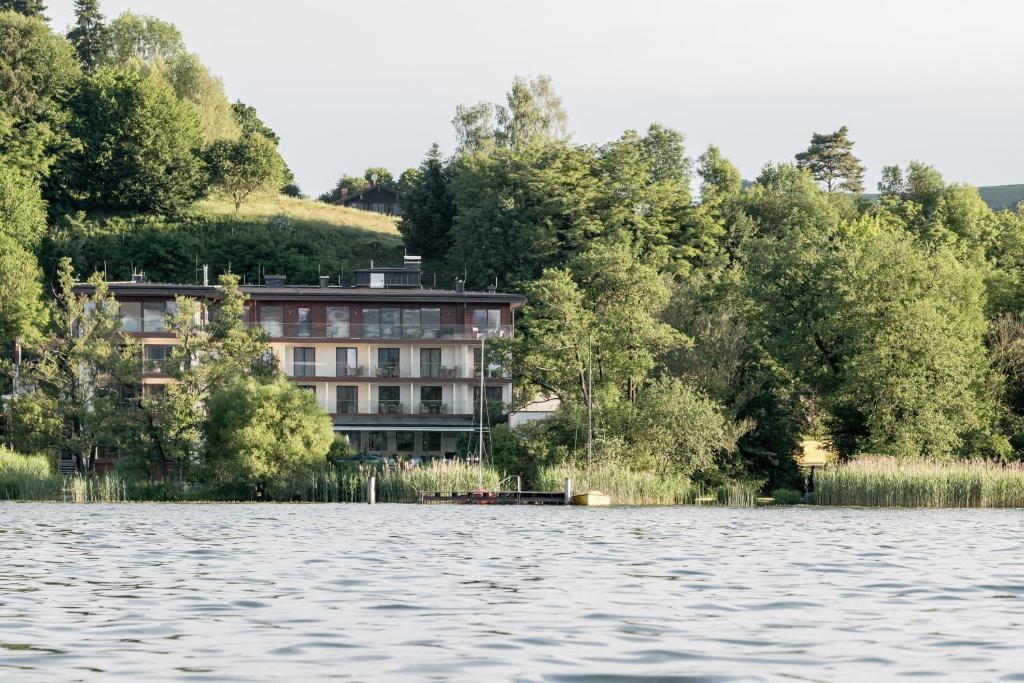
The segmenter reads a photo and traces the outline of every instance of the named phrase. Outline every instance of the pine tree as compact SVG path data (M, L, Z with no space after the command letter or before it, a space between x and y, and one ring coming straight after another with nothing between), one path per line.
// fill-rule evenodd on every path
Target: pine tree
M810 145L807 150L796 155L797 165L802 168L807 168L816 180L824 183L827 191L832 192L839 189L856 194L863 192L864 167L859 160L852 152L853 141L848 138L848 128L844 126L832 133L813 133Z
M11 11L31 17L38 18L44 21L48 21L48 17L45 16L46 6L41 0L0 0L0 11Z
M99 0L75 0L75 14L77 18L75 26L68 32L67 37L74 46L79 56L82 65L85 70L90 71L96 67L107 47L107 37L108 29L104 22L104 18L99 8Z

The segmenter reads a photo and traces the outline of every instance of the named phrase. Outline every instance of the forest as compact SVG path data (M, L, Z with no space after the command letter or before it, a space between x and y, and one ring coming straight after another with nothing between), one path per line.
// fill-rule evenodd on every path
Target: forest
M280 139L249 104L228 102L221 84L167 21L126 13L108 22L94 0L76 0L77 22L65 37L48 26L41 3L9 0L0 4L0 151L0 326L5 394L11 395L16 357L24 356L23 395L4 402L6 441L20 451L49 453L74 447L84 457L97 448L131 448L143 462L194 464L196 472L220 473L223 454L237 449L248 476L278 472L278 456L297 468L320 466L334 446L312 414L297 420L311 431L301 447L319 458L269 454L234 442L223 424L240 418L224 401L254 406L256 393L276 397L283 411L310 411L260 361L261 342L228 325L195 342L225 358L225 367L184 378L180 400L127 409L113 398L104 424L85 407L90 399L66 382L76 362L128 386L133 368L125 351L105 346L102 319L91 336L78 335L68 283L98 271L123 280L138 268L161 280L194 281L200 255L229 286L269 268L309 283L321 272L340 275L372 256L419 253L442 285L464 276L469 288L522 292L527 298L514 338L495 345L497 359L516 381L516 408L557 397L561 407L549 420L491 432L490 466L538 480L556 466L577 466L586 460L586 405L592 404L596 467L715 487L743 481L765 491L805 486L791 455L804 438L827 441L844 460L870 454L922 460L1010 462L1024 460L1024 279L1024 207L992 211L970 184L948 181L925 161L893 159L870 194L850 129L808 133L808 145L746 180L718 147L689 151L683 133L658 123L599 144L573 141L568 114L549 77L514 78L504 101L457 105L453 120L457 147L449 154L429 143L421 164L395 176L382 167L342 178L318 203L335 203L342 192L371 182L395 186L402 194L401 242L390 232L306 225L283 214L251 220L201 209L213 197L238 212L263 196L302 196L277 148ZM59 409L76 390L78 413ZM193 334L184 318L177 323L183 340ZM101 289L92 310L104 308Z

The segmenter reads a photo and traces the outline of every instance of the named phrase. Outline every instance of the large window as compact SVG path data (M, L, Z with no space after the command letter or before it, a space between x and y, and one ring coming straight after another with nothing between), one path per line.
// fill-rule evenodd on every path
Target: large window
M378 376L383 377L398 377L400 372L400 348L378 348Z
M486 386L484 396L484 404L485 414L493 417L500 414L504 411L503 391L501 386ZM479 415L480 400L480 387L475 385L473 393L473 410L474 414Z
M425 432L422 434L423 444L423 450L427 452L440 452L442 448L442 432Z
M357 451L361 450L362 446L362 432L350 431L343 431L339 434L346 440L349 445Z
M272 337L283 337L283 310L282 306L260 305L259 312L260 324L265 332Z
M401 431L396 433L396 451L403 452L409 452L415 450L415 432L410 432Z
M375 451L379 452L387 450L387 432L369 432L369 439L368 451Z
M352 347L338 347L336 350L336 377L347 377L358 376L361 374L358 364L358 358L357 349Z
M142 332L142 304L139 302L122 302L119 307L119 311L121 319L121 325L124 332Z
M421 317L419 309L403 309L402 314L402 336L406 338L419 338L421 335Z
M356 414L358 411L358 387L352 386L338 386L336 392L336 412L340 414Z
M424 308L420 310L420 322L422 330L422 338L434 339L441 336L440 312L440 308Z
M403 412L400 397L400 387L396 386L380 386L378 389L378 412L381 414L400 414Z
M307 307L301 307L297 309L297 336L302 337L309 337L311 333L312 323L311 309Z
M316 375L315 347L295 347L293 350L293 375L297 377L311 377Z
M373 309L367 308L363 310L363 332L361 336L368 338L380 338L380 309Z
M420 377L440 377L444 376L442 372L441 359L441 348L420 348Z
M438 386L422 386L420 389L420 414L430 414L439 415L445 412L442 400L442 387Z
M161 302L144 302L142 306L143 310L143 328L145 332L165 332L165 316L173 315L176 309L176 305L174 301Z
M381 308L380 313L381 324L380 327L380 337L387 339L397 339L402 337L401 330L401 309L395 308Z
M329 306L326 310L326 314L327 336L331 338L349 338L349 307L345 306L341 307Z
M493 331L499 329L501 322L501 309L478 309L473 311L473 326L480 332Z
M157 373L162 374L166 372L167 368L167 361L170 355L172 347L171 345L147 345L144 348L144 372L149 373Z

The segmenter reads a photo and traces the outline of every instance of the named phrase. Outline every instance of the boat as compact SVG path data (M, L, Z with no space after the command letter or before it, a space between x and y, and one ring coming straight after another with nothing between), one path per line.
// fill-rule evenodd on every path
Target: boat
M599 507L610 506L611 502L611 496L596 490L589 490L589 491L571 496L571 504L575 505Z

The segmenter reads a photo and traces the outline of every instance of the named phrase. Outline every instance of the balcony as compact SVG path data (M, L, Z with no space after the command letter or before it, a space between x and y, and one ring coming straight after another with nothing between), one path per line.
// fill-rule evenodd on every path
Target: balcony
M307 323L282 323L265 321L261 323L246 323L250 327L262 328L271 339L350 340L380 341L411 340L450 340L477 341L480 333L487 338L511 337L513 332L512 326L506 325L486 326L481 331L471 325L377 324Z
M447 366L439 364L421 363L419 367L420 371L419 376L425 378L457 378L462 377L461 370L458 366Z
M284 374L297 379L328 379L355 380L363 378L406 380L413 379L453 380L474 377L479 378L479 368L470 375L467 368L453 365L427 364L414 365L405 370L396 365L389 365L372 367L360 366L351 366L341 363L330 362L292 361L286 359L283 365ZM489 370L486 376L489 379L509 379L498 370Z
M375 413L382 415L401 415L406 413L405 405L401 401L383 400L379 400L375 407L376 409Z

